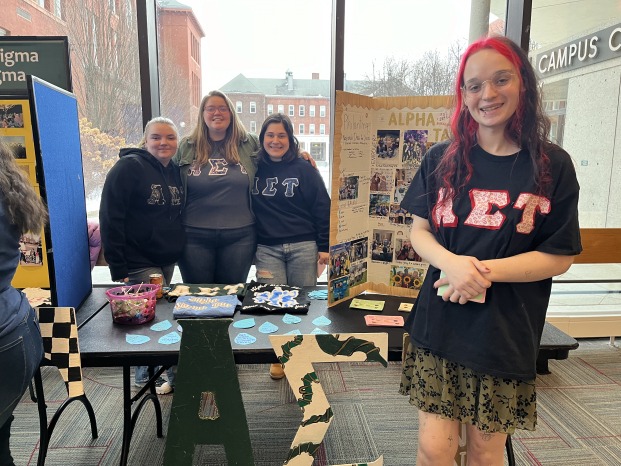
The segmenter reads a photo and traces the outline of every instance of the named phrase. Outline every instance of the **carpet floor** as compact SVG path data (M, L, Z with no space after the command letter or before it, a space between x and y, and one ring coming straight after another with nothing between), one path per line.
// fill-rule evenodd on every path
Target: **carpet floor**
M580 466L621 465L621 348L609 345L609 339L580 340L580 348L571 352L568 360L550 362L551 374L537 377L538 405L538 429L533 432L519 431L512 437L517 465ZM392 363L386 368L374 363L316 364L316 371L334 412L334 418L314 463L319 466L373 461L383 454L385 466L414 466L416 459L417 431L417 412L398 391L400 364ZM62 415L51 438L46 464L64 466L119 465L122 436L122 372L120 368L85 368L85 391L94 408L100 436L92 440L87 414L80 403L72 403ZM282 466L303 414L285 380L274 381L269 378L267 365L237 365L256 466ZM36 465L39 440L37 408L26 393L15 412L11 441L11 446L16 465ZM154 410L148 405L140 415L132 440L129 457L129 465L162 465L166 438L156 438ZM44 385L50 418L67 396L57 369L43 368ZM220 466L227 465L223 447L204 446L196 449L193 464ZM160 396L166 435L172 395Z

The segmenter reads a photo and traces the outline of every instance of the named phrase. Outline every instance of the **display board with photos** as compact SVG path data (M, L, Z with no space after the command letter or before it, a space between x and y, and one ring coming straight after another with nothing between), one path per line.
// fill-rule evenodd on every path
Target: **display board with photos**
M31 118L30 105L28 99L14 98L8 97L0 99L0 138L13 154L19 167L25 172L31 185L39 194L39 186L36 175L36 161ZM45 252L46 250L45 236L43 230L38 232L29 232L21 236L19 241L20 257L19 264L12 282L13 286L20 288L29 287L37 287L46 288L50 287L48 260Z
M451 96L413 97L368 97L337 90L335 105L335 116L330 239L330 260L328 272L329 301L331 305L369 290L391 295L417 297L428 267L411 245L409 234L412 217L400 204L426 153L432 145L449 138L449 124Z

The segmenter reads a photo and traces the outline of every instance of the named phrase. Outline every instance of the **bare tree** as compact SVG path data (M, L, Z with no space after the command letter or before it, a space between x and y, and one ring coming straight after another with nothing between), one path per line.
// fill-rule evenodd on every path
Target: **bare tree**
M457 42L449 47L445 55L436 50L425 52L421 58L413 61L391 57L386 58L381 68L377 69L374 62L371 75L366 75L361 87L362 93L373 96L434 95L449 95L454 93L454 81L463 47L461 43Z
M67 31L70 40L74 90L81 105L81 115L87 118L93 126L110 135L122 136L129 140L135 140L141 133L141 121L137 29L134 13L131 8L132 2L120 2L117 8L115 2L97 0L65 2L64 14L67 24L71 25Z

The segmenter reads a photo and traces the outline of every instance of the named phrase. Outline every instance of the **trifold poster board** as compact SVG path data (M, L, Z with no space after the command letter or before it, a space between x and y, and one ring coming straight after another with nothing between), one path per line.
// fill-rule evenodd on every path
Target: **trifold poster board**
M414 97L368 97L337 90L335 104L334 148L333 152L330 233L330 261L328 273L329 293L329 306L367 290L389 295L417 297L428 266L410 245L409 233L412 217L399 205L420 165L423 156L433 144L449 138L449 121L452 96Z
M84 188L77 103L75 96L71 93L32 76L27 76L28 92L37 170L39 174L39 191L48 208L49 222L45 235L49 273L49 283L53 306L78 308L91 292L92 288ZM24 266L12 284L17 287L36 286L26 278L28 270Z
M29 101L25 98L7 96L0 98L0 138L13 154L19 167L24 171L36 192L40 194L40 187L37 181L36 172L36 161L30 107ZM31 287L50 288L48 259L46 254L47 246L44 231L36 232L30 232L23 235L20 239L20 261L12 282L13 286L20 288Z

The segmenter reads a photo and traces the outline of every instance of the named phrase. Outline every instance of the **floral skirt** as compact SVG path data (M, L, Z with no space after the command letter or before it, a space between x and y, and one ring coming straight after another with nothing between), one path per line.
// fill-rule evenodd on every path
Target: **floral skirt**
M429 350L418 348L409 343L403 364L403 370L399 393L410 396L410 402L424 412L437 414L444 418L458 421L476 426L479 430L490 433L499 432L511 435L517 429L534 430L537 423L535 381L520 381L495 377L479 373L461 365L432 354Z

